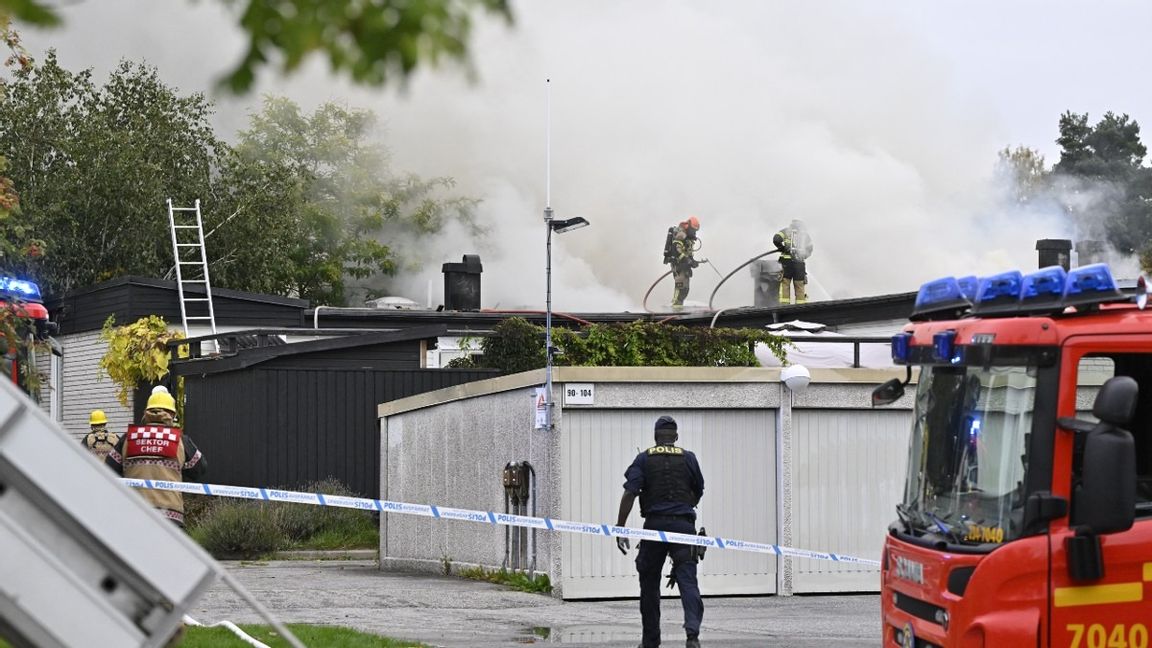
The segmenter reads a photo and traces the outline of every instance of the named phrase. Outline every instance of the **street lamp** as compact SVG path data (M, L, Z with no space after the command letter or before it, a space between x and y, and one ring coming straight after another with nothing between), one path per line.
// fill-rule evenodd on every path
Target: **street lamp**
M545 396L545 430L553 430L553 423L552 370L554 349L552 343L551 273L551 238L553 232L560 234L591 225L584 217L578 217L562 220L554 220L552 207L548 206L544 211L544 220L547 227L546 250L546 373Z

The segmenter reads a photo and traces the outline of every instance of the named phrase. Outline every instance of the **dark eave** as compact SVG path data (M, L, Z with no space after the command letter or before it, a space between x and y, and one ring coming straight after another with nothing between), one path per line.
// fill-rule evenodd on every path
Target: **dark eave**
M259 364L273 359L302 354L340 350L367 346L435 339L449 334L448 327L444 325L427 325L397 330L375 330L371 332L358 331L348 335L338 335L319 340L241 349L237 352L216 356L176 360L171 363L172 372L178 376L201 375L237 370ZM252 330L221 334L214 336L222 340L222 348L226 348L228 336L259 336L273 334L308 335L308 329L279 329L275 331ZM201 337L192 339L201 342L209 338Z

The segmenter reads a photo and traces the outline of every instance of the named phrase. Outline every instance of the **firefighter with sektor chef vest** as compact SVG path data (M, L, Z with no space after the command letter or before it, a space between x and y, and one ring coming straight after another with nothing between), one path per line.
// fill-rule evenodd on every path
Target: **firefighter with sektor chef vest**
M179 427L175 427L176 407L174 397L162 386L157 386L148 400L140 425L131 425L107 457L106 464L124 477L179 482L200 480L206 469L204 457L194 443ZM183 498L181 492L152 489L141 489L142 495L163 515L183 528L184 524Z

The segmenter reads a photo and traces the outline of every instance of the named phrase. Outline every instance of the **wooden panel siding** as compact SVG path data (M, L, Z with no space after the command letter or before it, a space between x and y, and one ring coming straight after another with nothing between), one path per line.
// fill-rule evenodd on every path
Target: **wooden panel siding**
M186 377L186 429L207 456L209 469L207 482L242 486L295 488L312 481L334 476L361 496L379 497L379 428L375 410L379 403L498 375L492 370L408 369L404 370L303 368L271 367L264 364L247 370Z

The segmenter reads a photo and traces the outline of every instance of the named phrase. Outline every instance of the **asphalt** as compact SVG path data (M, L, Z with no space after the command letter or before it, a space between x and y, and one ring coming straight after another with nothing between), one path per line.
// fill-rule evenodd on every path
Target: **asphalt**
M566 602L546 595L518 592L502 586L460 578L380 571L374 560L321 561L226 562L224 567L282 622L337 625L444 648L485 648L553 644L594 648L635 648L639 643L641 628L636 600ZM871 593L827 596L706 597L701 642L705 648L855 648L880 647L879 597ZM265 623L264 619L221 581L200 598L190 613L199 622ZM663 647L683 646L679 600L667 597L663 602Z

